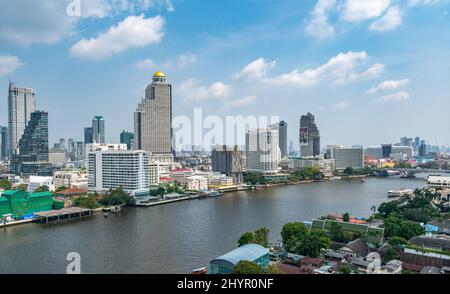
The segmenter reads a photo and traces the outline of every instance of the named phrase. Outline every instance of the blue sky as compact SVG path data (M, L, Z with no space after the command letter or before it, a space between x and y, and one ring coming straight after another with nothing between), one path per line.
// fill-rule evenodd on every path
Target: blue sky
M421 136L431 144L450 145L450 34L449 1L445 0L225 0L221 1L199 0L41 0L1 0L0 23L0 88L4 88L0 106L0 125L7 125L7 86L9 77L21 86L31 87L36 90L38 108L49 112L50 142L55 142L59 137L82 139L83 127L88 126L94 114L105 116L108 142L117 142L122 129L133 130L133 113L155 71L164 70L174 87L174 114L192 116L194 107L202 107L205 115L275 115L288 122L289 139L296 141L299 116L308 112L315 113L324 144L371 145L398 141L401 136ZM79 2L81 9L67 13L67 6Z

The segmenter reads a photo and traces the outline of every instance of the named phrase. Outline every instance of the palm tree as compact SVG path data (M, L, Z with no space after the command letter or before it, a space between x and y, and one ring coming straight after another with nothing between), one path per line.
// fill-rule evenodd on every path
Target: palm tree
M375 215L376 211L376 207L374 204L371 208L371 211L373 211L373 215Z

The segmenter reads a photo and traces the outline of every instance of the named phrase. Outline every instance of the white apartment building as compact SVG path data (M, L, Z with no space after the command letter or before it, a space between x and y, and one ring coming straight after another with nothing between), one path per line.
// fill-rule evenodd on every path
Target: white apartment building
M190 176L186 177L183 177L178 179L178 180L183 187L187 190L196 191L207 190L208 188L208 182L206 178L202 176Z
M327 157L335 160L335 170L343 170L349 167L356 169L364 169L364 151L362 147L350 148L338 145L333 145L331 146L327 146Z
M149 172L150 168L148 152L140 150L103 150L100 148L89 152L87 156L88 182L88 188L92 191L105 191L111 188L115 189L121 187L126 191L132 194L137 190L148 189L150 184L150 179Z
M279 147L279 134L278 129L269 127L267 128L262 128L248 131L246 135L246 170L251 173L274 174L279 172L278 164L281 162L281 153Z

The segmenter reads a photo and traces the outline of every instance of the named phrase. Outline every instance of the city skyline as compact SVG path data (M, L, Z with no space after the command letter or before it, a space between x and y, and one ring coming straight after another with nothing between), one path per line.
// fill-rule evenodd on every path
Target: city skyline
M362 145L366 146L397 142L401 136L420 136L432 145L450 145L450 135L447 131L450 119L446 112L450 102L446 71L442 61L449 58L447 1L389 1L373 15L358 10L359 19L349 19L350 1L308 1L299 8L295 0L281 3L245 1L236 18L234 6L225 4L219 13L209 2L187 3L173 0L169 6L158 0L152 7L137 5L134 11L118 9L108 10L108 1L91 1L80 17L67 16L66 3L55 5L48 20L40 16L49 12L42 2L30 4L40 26L34 26L22 14L15 20L4 18L1 25L11 29L11 35L0 34L0 85L6 94L9 77L21 87L30 87L36 91L37 108L49 111L49 129L50 143L61 137L83 139L83 129L95 115L102 115L107 122L106 142L117 142L122 129L133 129L133 112L154 72L161 69L169 76L174 87L173 101L174 115L192 116L194 107L202 106L206 115L275 115L288 123L288 141L297 142L298 119L301 114L312 112L319 123L323 147L329 144ZM110 39L111 27L129 30L128 24L144 27L147 38L143 44L128 44L114 51L104 50L104 57L99 54ZM7 111L1 111L0 125L7 126ZM228 25L211 24L219 14ZM7 98L0 100L0 109L7 109ZM13 3L0 13L7 13L17 5ZM394 23L385 22L393 14L397 16ZM201 6L203 14L198 18L196 9ZM185 25L183 21L188 18L192 21ZM95 2L106 4L96 7Z

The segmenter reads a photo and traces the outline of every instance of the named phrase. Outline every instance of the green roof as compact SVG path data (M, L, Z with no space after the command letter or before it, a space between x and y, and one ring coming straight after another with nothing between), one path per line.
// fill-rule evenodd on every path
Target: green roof
M53 194L51 192L45 191L46 192L41 192L29 193L29 197L31 198L36 197L53 197Z

